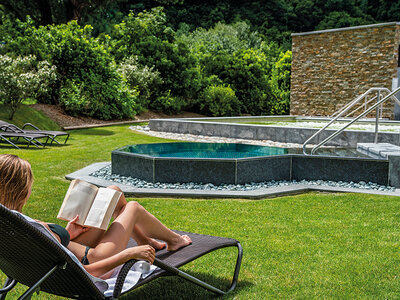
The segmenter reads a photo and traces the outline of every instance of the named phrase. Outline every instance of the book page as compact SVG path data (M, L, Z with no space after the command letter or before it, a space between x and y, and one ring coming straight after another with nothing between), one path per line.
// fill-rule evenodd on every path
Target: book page
M118 191L116 191L111 201L107 211L103 220L103 222L100 228L104 229L108 229L107 228L109 224L113 213L118 202L120 197L121 197L122 193Z
M91 207L84 224L86 226L97 227L105 230L107 227L119 198L121 193L113 189L103 188L99 188L99 189Z
M76 215L79 215L79 220L77 224L83 225L92 204L94 198L98 189L96 186L81 180L73 180L71 183L59 212L57 218L64 220L69 221L76 217Z

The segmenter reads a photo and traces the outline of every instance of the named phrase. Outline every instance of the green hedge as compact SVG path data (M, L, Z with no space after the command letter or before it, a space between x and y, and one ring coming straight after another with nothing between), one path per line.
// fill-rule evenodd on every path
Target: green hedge
M24 22L17 20L4 20L0 26L0 32L4 40L0 52L13 57L33 55L40 61L46 60L56 71L56 76L47 82L47 88L34 95L38 102L60 105L68 114L89 116L101 119L114 119L131 118L137 113L147 109L172 113L188 110L214 116L225 116L245 114L260 115L287 113L289 108L290 55L281 51L276 44L266 42L244 22L238 22L230 25L219 23L207 30L200 28L192 32L181 28L177 33L167 25L165 14L161 7L135 14L131 13L115 26L110 34L93 37L90 24L83 27L73 21L67 24L42 26L36 27L29 18Z

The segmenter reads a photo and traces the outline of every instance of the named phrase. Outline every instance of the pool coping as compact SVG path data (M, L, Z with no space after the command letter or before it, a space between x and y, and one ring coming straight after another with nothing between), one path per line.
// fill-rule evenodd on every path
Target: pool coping
M142 197L158 197L201 198L230 198L253 199L271 198L288 195L299 194L314 191L336 193L334 192L349 193L360 193L376 195L396 196L400 196L400 189L396 189L395 192L370 190L366 189L352 188L345 188L326 186L320 186L309 184L298 184L245 191L211 190L191 190L169 189L143 188L135 188L131 186L102 179L88 175L112 163L110 162L98 162L66 175L65 178L69 180L78 179L84 180L97 186L104 187L111 185L117 185L127 196Z

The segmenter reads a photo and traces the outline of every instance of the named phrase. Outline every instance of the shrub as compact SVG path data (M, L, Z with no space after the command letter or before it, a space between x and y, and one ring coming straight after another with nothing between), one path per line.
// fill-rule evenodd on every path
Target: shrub
M149 108L156 111L160 111L165 113L168 114L177 113L181 111L182 111L182 109L186 104L184 100L180 97L178 97L171 95L171 92L167 92L163 95L159 96L152 102L150 104Z
M98 39L91 37L92 27L88 25L84 27L79 26L75 20L67 24L42 26L37 28L26 23L18 28L24 32L15 39L8 40L5 48L26 53L36 54L39 60L46 58L57 68L57 80L50 83L52 90L42 91L37 100L43 103L60 104L70 114L91 116L102 119L107 119L132 117L136 111L136 105L137 91L134 89L130 91L119 73L112 57Z
M0 98L6 106L10 106L11 112L9 119L11 120L22 101L27 98L45 95L50 90L50 82L55 81L55 68L50 66L47 62L40 62L38 65L34 56L12 58L5 55L0 55Z
M285 53L281 53L278 60L275 64L272 70L271 75L270 83L273 99L274 99L272 104L271 111L274 114L280 115L289 113L290 103L290 86L291 64L291 59L292 55L291 51L286 51Z
M240 114L240 104L234 92L230 86L218 85L211 85L205 89L202 96L201 109L205 114L217 117L222 116L232 116Z
M54 100L54 92L58 87L58 75L56 66L52 65L46 61L39 61L37 67L37 74L39 82L37 89L35 92L35 97L38 102L43 103L52 103Z
M133 117L136 113L136 106L135 99L137 98L137 94L136 90L131 90L118 82L115 82L115 86L113 87L112 83L104 87L89 85L71 80L67 80L65 84L60 91L60 103L66 112L74 116L82 115L105 120L115 119L114 118L122 119L126 117Z
M163 82L159 72L154 70L154 67L151 67L140 65L136 56L130 56L125 59L119 64L118 68L118 72L123 75L128 85L132 89L137 89L139 93L138 100L138 104L142 108L148 108L151 101L155 100L155 96L160 86Z
M163 106L167 107L176 112L184 106L190 106L200 89L199 82L199 72L196 64L196 60L189 50L186 44L176 40L176 35L174 31L166 25L166 18L161 8L155 8L150 11L136 14L130 13L120 24L116 25L114 32L112 34L111 50L118 62L122 61L128 56L136 55L139 65L149 67L153 72L158 72L162 81L153 92L150 107L156 107L159 111ZM169 102L164 104L160 103L163 99ZM180 100L171 101L171 97ZM171 107L175 103L177 107Z
M253 49L249 49L236 52L229 58L231 61L222 65L222 70L218 76L223 80L225 84L230 84L240 102L240 112L253 115L267 114L271 114L271 93L268 81L267 64L267 60L265 55L262 51Z

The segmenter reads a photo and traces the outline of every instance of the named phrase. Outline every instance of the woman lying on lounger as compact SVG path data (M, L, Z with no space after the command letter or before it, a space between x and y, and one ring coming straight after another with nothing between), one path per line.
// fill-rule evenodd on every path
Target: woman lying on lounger
M87 271L97 277L108 278L111 270L131 259L144 260L153 263L156 249L161 249L167 246L168 251L174 251L192 243L187 235L180 235L172 231L165 226L156 218L135 201L127 202L123 194L122 195L113 214L114 220L107 230L84 227L77 224L78 216L69 222L65 228L55 224L50 224L38 221L46 227L58 241L68 248L82 263ZM10 209L20 212L30 196L33 180L33 176L30 164L17 156L5 154L0 156L0 203ZM126 249L130 237L136 240L139 246ZM155 239L166 241L166 243L160 242ZM110 187L119 190L115 185Z

